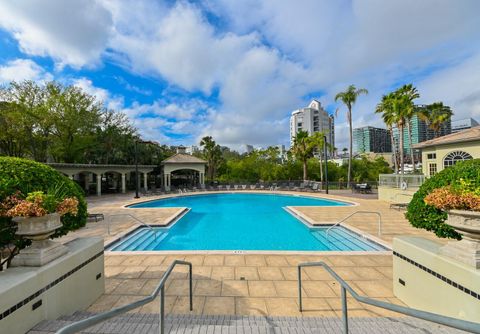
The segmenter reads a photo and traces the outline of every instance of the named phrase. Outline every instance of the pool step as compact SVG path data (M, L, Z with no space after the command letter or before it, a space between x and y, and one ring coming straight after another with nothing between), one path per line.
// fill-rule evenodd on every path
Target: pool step
M115 251L124 250L128 249L130 245L147 233L148 231L147 229L141 228L136 231L132 234L128 236L126 236L124 240L119 243L114 245L110 250Z
M340 226L336 226L331 229L327 239L326 232L327 228L312 232L312 235L324 245L330 249L334 251L363 251L384 250L384 248L352 232Z

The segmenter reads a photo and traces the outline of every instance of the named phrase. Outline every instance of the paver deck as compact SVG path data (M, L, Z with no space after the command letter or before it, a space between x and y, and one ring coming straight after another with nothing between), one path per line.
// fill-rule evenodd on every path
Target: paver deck
M209 334L225 333L230 334L268 334L304 334L341 333L343 327L339 318L315 318L303 319L292 317L256 317L234 316L204 316L178 315L176 316L167 316L165 323L165 332L173 334L198 334L202 333ZM397 333L428 334L466 333L446 327L412 318L354 318L349 320L349 333L354 334L366 333L373 334ZM158 315L146 314L130 314L125 316L120 316L114 319L83 331L80 333L109 333L114 334L159 333L158 324ZM71 322L83 319L91 314L80 313L75 315L61 318L55 321L44 321L31 330L28 334L43 334L52 333Z
M202 252L158 254L153 255L107 252L105 258L106 291L90 308L88 312L100 312L131 302L151 293L168 265L176 258L192 262L194 277L194 314L201 315L337 317L341 314L339 285L322 268L306 268L304 278L304 313L299 313L297 298L297 265L302 262L325 261L360 294L403 305L393 294L392 275L392 256L372 253L361 255L331 254L324 252L308 255L291 253L279 254L235 254L227 252L220 254L209 254ZM383 219L383 232L381 239L389 245L395 236L410 234L436 239L431 233L411 227L400 211L390 209L387 202L330 195L308 193L307 196L319 196L357 202L359 206L337 207L333 210L322 207L296 207L315 222L337 221L356 210L379 211ZM178 268L166 284L166 314L188 314L188 282L186 268ZM103 235L108 242L136 224L130 217L116 217L111 229L112 235L107 235L105 222L89 223L87 227L66 236L63 240L82 236ZM89 211L93 213L103 213L107 216L112 213L129 212L123 205L135 202L130 196L90 199ZM349 298L350 317L382 317L399 315L385 310L363 305ZM346 223L375 236L377 229L375 217L357 215ZM156 209L142 212L144 220L160 221L171 216L175 209ZM138 310L138 314L158 312L158 303L152 303ZM154 199L149 196L138 201Z

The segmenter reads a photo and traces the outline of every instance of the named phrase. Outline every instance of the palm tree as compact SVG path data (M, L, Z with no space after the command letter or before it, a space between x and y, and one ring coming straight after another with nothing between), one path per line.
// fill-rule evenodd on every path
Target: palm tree
M325 141L325 137L324 139L325 133L323 132L314 132L312 136L310 137L311 143L317 151L320 165L320 178L321 182L323 182L323 178L322 159L323 151L325 147L326 144L327 146L327 150L330 146Z
M413 149L411 123L412 118L414 117L417 111L413 102L413 100L420 97L420 96L416 88L411 84L406 84L396 91L401 97L403 101L403 107L402 114L404 115L408 133L409 137L410 149L410 156L413 168L413 171L415 171L415 165Z
M393 154L395 170L396 175L398 173L398 169L397 150L393 132L393 125L397 123L396 115L392 107L391 95L383 95L381 102L377 105L375 113L382 114L382 118L388 129L390 133L391 145Z
M214 180L215 172L217 167L221 161L222 157L222 153L219 145L215 142L211 136L206 136L201 139L200 144L203 148L204 156L207 161L208 165L208 171L207 175L209 180Z
M308 159L312 157L313 153L314 145L312 145L312 141L307 131L299 131L296 135L294 139L294 143L292 149L291 147L292 152L296 158L302 161L303 167L303 180L307 180L308 175L307 169L307 165Z
M353 148L353 139L352 116L352 107L355 103L359 95L364 94L368 94L367 90L362 88L358 89L353 85L351 85L343 92L338 93L335 97L335 101L339 100L344 104L345 104L348 110L347 113L347 117L349 124L350 139L349 142L349 152L348 171L348 175L347 179L348 185L350 185L351 177L352 154Z
M434 138L438 137L438 133L442 124L449 119L450 119L453 113L450 107L445 105L441 102L436 102L431 104L423 106L419 109L419 117L427 123L428 127L434 131Z

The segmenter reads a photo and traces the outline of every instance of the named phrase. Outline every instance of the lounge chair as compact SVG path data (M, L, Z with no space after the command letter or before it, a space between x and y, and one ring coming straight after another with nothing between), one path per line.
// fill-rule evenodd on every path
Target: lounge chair
M90 214L90 212L87 216L87 221L90 222L96 222L101 221L105 219L104 214L98 213Z
M231 186L230 185L226 185L226 190L230 190Z
M234 189L237 190L239 189L239 185L234 185Z
M355 192L366 194L372 193L372 190L370 185L366 183L361 183L363 184L354 184L353 189L354 193Z
M242 185L241 188L242 186L242 190L246 190L247 186L248 185Z
M252 184L254 185L250 185L250 190L256 190L257 186L256 184Z

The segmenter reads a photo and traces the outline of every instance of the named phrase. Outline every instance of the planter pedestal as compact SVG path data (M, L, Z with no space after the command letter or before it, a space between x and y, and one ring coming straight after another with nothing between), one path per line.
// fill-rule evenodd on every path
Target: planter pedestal
M462 235L462 241L451 241L445 246L440 249L440 254L450 257L467 264L477 269L480 269L480 212L457 210L450 210L448 214L447 224L453 227L456 231Z
M11 265L14 266L42 266L63 255L68 252L68 248L61 244L48 239L56 230L62 226L59 215L55 213L40 217L16 217L12 219L19 225L16 234L20 235L27 239L32 240L32 245L23 249L13 259Z
M41 241L33 241L31 246L21 250L19 254L14 257L11 264L13 266L33 266L35 267L42 266L63 255L68 252L68 248L61 244L50 240L45 240Z

